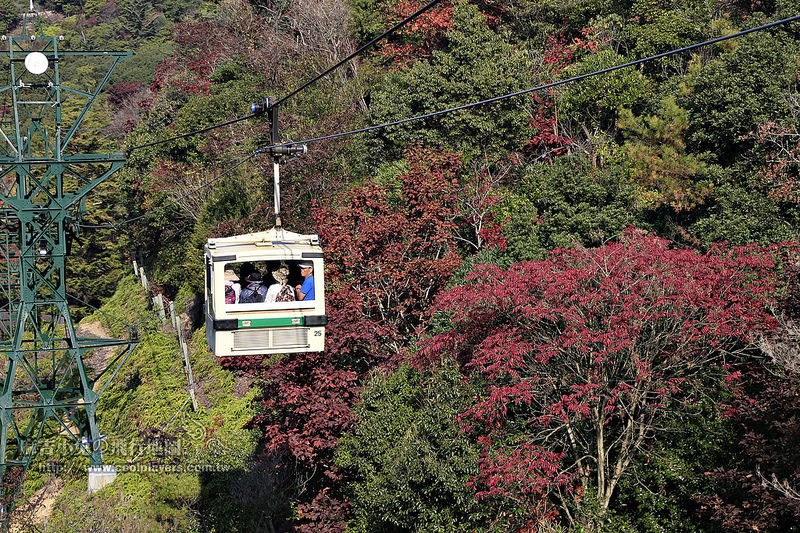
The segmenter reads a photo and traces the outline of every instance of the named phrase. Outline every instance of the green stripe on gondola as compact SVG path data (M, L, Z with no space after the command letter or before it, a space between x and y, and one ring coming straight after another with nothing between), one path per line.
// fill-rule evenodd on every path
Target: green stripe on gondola
M238 320L238 326L240 329L247 328L275 327L288 326L303 326L305 322L305 317L282 317L280 318L267 318L249 319L245 320L241 319Z

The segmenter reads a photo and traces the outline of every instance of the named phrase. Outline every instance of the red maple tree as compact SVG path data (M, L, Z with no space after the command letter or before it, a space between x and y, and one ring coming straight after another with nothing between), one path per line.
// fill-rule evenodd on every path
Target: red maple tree
M506 270L493 266L478 266L465 285L442 293L436 308L451 318L454 329L430 338L414 359L421 365L435 364L444 356L456 356L465 375L479 376L486 389L471 409L461 415L463 424L484 446L480 473L473 481L478 497L527 509L517 527L533 527L537 521L551 518L556 507L549 504L555 497L564 513L590 489L602 509L607 509L618 483L644 445L658 438L656 422L667 409L679 409L710 375L723 379L725 361L744 351L757 334L775 325L766 304L778 281L771 249L715 247L706 253L671 246L666 240L631 229L617 242L597 249L555 250L548 260L519 263Z
M419 16L409 24L396 30L388 43L377 53L390 59L400 66L406 66L421 58L429 57L435 49L439 49L444 45L446 33L452 26L453 9L450 2L442 2ZM424 3L411 0L403 0L390 7L387 17L387 28L393 26L420 9Z
M326 253L326 308L329 319L325 352L294 354L265 367L261 373L262 393L255 401L260 412L249 425L263 430L263 454L297 466L294 480L300 531L341 531L346 525L347 502L339 491L341 475L333 461L333 452L340 436L354 421L350 408L356 400L361 379L369 371L399 353L410 341L413 333L424 321L433 300L460 263L452 233L452 208L455 173L461 166L458 155L413 147L406 152L406 170L397 177L397 185L369 183L350 191L339 208L329 205L316 207L315 217Z
M753 397L739 395L734 406L735 418L745 432L740 442L742 460L735 467L721 467L706 473L713 481L716 490L713 496L704 498L702 510L714 520L718 521L724 531L789 531L800 522L800 376L792 372L786 373L772 367L769 372L757 372L749 381L759 389Z
M529 124L533 131L533 135L525 146L525 151L531 155L532 159L547 162L551 161L553 157L564 153L575 141L568 136L559 133L559 123L554 90L550 89L543 95L532 93L533 112ZM562 31L559 35L550 36L547 41L540 74L542 81L554 81L558 76L573 60L575 49L579 48L582 44L569 45Z

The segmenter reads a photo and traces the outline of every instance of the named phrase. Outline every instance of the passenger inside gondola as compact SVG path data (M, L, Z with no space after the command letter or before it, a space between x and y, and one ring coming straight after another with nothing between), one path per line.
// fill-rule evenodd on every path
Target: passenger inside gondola
M230 263L225 266L226 304L261 304L262 307L269 304L280 304L279 308L287 308L283 303L298 301L310 302L315 300L315 290L313 274L313 263L309 261L281 261ZM235 301L229 298L229 282L236 295ZM239 271L238 284L234 273L234 269Z
M313 272L313 263L309 261L307 262L303 262L299 264L301 274L303 278L303 282L295 287L296 291L297 300L306 301L310 301L315 299L315 292Z
M287 266L280 266L280 267L271 271L271 276L276 282L269 286L265 301L269 303L276 302L288 302L295 301L295 294L293 288L288 284L289 274L289 270Z
M262 279L261 275L257 270L248 275L246 279L247 283L246 287L242 289L240 296L240 303L260 303L265 301L267 289L262 283Z
M238 277L232 266L226 266L224 273L225 299L225 304L234 304L239 302L239 297L241 290L241 286L238 280Z

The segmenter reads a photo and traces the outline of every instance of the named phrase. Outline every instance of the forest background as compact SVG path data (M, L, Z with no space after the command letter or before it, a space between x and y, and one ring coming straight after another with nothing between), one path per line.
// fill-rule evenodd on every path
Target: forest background
M323 353L218 360L208 354L202 321L193 323L191 354L199 387L199 411L186 409L186 386L174 341L157 331L148 334L100 405L101 430L124 445L106 451L107 463L149 466L151 472L126 472L99 494L85 495L85 465L81 458L40 453L25 482L24 495L33 503L47 487L57 487L58 499L48 520L34 524L21 509L17 520L30 528L52 531L567 531L794 531L800 521L800 404L797 309L800 136L800 23L794 23L589 79L411 123L309 143L309 152L282 165L284 224L294 231L319 233L326 255L327 348ZM195 320L202 295L202 247L207 238L264 230L272 226L272 161L252 152L270 144L267 121L255 118L162 144L142 146L249 114L251 102L286 94L423 5L394 0L243 1L55 0L38 5L47 35L61 35L72 49L132 49L85 123L106 130L128 154L128 162L91 198L87 227L144 217L119 227L85 228L70 264L70 291L107 313L75 312L114 330L109 314L132 320L147 314L143 293L129 272L129 253L140 250L157 291L182 303ZM279 106L284 140L300 142L514 93L800 14L795 0L444 0L409 25ZM91 83L106 71L86 60L61 73ZM18 32L19 6L1 1L0 25ZM201 474L179 466L218 466ZM48 436L52 451L61 437Z

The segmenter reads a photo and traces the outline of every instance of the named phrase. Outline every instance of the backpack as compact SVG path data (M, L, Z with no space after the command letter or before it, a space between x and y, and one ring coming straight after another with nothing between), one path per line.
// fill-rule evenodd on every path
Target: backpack
M288 302L295 301L295 293L293 288L287 284L283 285L276 297L276 302Z
M240 296L240 303L260 303L265 301L267 288L258 282L252 282L243 290Z
M235 292L232 287L233 286L227 285L225 285L225 303L228 304L232 304L236 303L236 296Z

